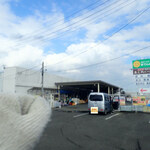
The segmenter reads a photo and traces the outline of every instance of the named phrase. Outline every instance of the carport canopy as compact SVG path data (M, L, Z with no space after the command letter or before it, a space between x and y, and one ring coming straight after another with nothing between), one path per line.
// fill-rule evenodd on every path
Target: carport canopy
M114 94L114 93L118 92L119 88L120 90L121 88L112 84L99 80L96 80L92 81L81 81L65 82L59 82L55 83L58 89L63 90L78 92L84 92L88 94L88 93L93 92L102 92L110 94Z

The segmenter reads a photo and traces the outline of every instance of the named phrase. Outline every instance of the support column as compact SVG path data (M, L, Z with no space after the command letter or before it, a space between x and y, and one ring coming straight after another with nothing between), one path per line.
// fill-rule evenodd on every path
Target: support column
M111 88L112 92L110 93L115 94L113 92L113 88L112 86L112 90Z
M97 92L100 92L100 84L98 82L97 87Z
M58 100L60 100L60 86L58 84L57 88L58 94Z
M110 94L110 87L108 85L108 94Z

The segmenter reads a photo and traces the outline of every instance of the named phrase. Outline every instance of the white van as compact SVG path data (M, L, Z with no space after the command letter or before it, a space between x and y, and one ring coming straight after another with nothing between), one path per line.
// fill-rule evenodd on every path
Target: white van
M111 96L109 94L103 93L93 92L95 93L90 93L88 97L88 109L90 114L98 114L99 112L103 112L105 115L109 112L111 112L113 108L112 107L112 103Z

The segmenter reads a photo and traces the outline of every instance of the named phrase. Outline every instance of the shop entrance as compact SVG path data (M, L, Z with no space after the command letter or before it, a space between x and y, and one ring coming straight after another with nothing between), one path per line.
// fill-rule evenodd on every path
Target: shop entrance
M91 92L102 92L112 94L116 92L120 88L118 87L102 81L81 81L79 82L68 82L56 83L60 96L60 98L64 103L64 101L68 101L70 99L78 99L78 101L82 102L84 102L82 103L87 102L88 96Z

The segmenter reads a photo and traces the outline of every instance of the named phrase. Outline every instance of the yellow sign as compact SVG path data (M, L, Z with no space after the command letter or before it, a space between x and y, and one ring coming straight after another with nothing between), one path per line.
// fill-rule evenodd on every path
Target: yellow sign
M140 62L139 61L135 61L133 64L134 67L137 68L140 66Z
M133 105L146 105L146 100L145 96L140 96L136 97L133 97Z
M91 107L91 114L98 114L98 107Z

